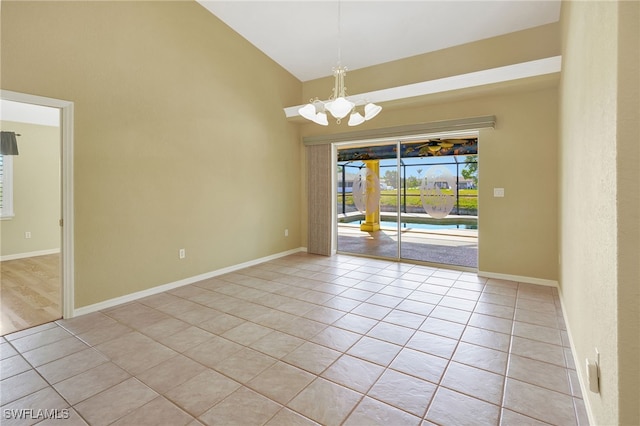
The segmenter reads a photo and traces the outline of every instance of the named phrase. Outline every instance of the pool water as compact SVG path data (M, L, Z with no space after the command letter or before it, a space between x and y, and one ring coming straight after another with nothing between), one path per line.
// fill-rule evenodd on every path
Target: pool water
M421 223L417 223L401 222L401 227L403 228L426 229L431 230L454 229L469 229L476 230L478 229L477 224L461 223L447 223L439 224ZM388 228L397 229L397 222L383 221L379 224L384 228ZM357 222L362 223L362 220Z

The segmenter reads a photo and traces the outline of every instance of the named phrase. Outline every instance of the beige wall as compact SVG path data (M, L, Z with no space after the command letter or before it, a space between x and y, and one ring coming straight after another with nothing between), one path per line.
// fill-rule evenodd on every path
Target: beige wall
M366 68L348 71L346 79L349 94L355 94L442 78L555 56L560 54L560 26L558 22L546 25L474 42ZM329 93L333 87L333 76L304 82L302 102L308 102L309 98L320 97ZM344 65L349 66L348 58L342 57ZM376 125L372 122L357 127L365 128L367 124Z
M558 126L557 91L558 75L549 77L524 80L520 82L446 93L387 108L376 118L358 127L357 131L495 114L497 122L496 130L483 130L480 135L479 150L479 270L483 272L511 275L554 281L558 279L557 220L557 136ZM347 78L350 89L361 80L376 82L362 90L370 90L415 82L416 76L421 73L427 79L553 56L560 54L559 24L554 24L482 41L350 73ZM327 128L312 124L301 124L302 136L348 133L352 128L331 123ZM309 88L318 89L319 79L304 84L305 95L312 96ZM457 58L447 75L442 69L445 58ZM493 198L493 187L505 188L506 197ZM425 64L439 64L433 70ZM327 80L324 85L330 86L331 82ZM520 44L521 49L513 49Z
M618 277L619 371L619 391L620 411L619 418L621 424L640 424L640 405L638 401L640 394L640 261L640 175L640 2L626 2L619 5L618 48L618 99L617 103L618 117L617 125L618 149L617 162L618 212L617 228L618 248Z
M7 256L60 249L60 228L58 222L60 215L60 131L58 127L3 121L0 124L3 130L16 132L21 135L18 139L19 156L13 156L13 196L15 216L11 219L0 221L0 255ZM25 232L31 232L31 239L25 239Z
M296 125L286 121L282 108L297 103L301 95L301 83L194 2L2 2L2 89L73 101L75 105L75 252L76 308L300 247L301 146ZM185 247L187 258L179 261L178 249Z
M579 374L585 383L584 358L595 358L596 347L600 354L600 393L585 393L594 424L640 424L638 400L640 362L638 308L640 304L638 284L640 277L638 258L640 252L639 145L638 119L640 100L638 92L640 23L637 2L563 2L562 14L563 36L563 72L560 94L560 213L561 293L575 352Z
M489 95L452 102L447 102L408 109L395 109L387 111L375 118L382 127L391 127L400 123L409 122L437 121L495 114L497 123L495 130L481 130L479 140L479 271L555 281L558 277L557 260L557 88L554 86L546 89ZM493 198L493 187L505 188L505 198Z

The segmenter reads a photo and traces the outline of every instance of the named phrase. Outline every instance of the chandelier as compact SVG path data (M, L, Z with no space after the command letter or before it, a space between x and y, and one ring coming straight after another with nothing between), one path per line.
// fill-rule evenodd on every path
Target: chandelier
M340 2L338 2L338 66L332 70L335 79L333 92L327 101L323 101L317 98L311 99L309 103L297 110L301 116L320 125L328 126L327 110L336 120L337 124L340 124L342 119L349 115L348 126L355 126L373 118L382 110L382 107L372 103L361 100L352 101L347 97L344 79L348 68L341 66L340 38L341 34L340 21L341 16L340 9ZM364 109L364 115L357 111L356 107L365 104Z

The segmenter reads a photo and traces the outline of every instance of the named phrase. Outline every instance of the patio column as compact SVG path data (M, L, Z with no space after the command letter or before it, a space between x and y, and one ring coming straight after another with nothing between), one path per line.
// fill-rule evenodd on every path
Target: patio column
M380 195L379 160L364 160L367 170L366 201L365 222L360 225L361 231L370 232L374 232L380 230Z

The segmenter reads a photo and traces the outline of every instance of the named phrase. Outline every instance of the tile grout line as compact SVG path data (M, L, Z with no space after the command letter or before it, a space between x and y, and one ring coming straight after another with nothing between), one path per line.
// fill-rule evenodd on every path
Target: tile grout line
M317 374L310 372L314 377L311 383L320 378L345 388L352 389L347 386L334 382L330 379L320 376L330 368L342 357L349 354L347 352L365 337L396 345L400 347L400 349L389 362L382 366L383 368L380 374L364 392L356 391L356 392L362 395L351 409L343 421L347 421L360 404L368 397L401 411L413 415L415 414L409 412L402 408L396 406L387 402L368 395L377 382L388 370L397 371L391 368L391 364L395 361L403 349L411 349L447 360L447 362L443 369L433 394L425 409L422 419L426 420L427 414L434 401L437 390L441 388L450 389L442 384L445 376L453 360L453 357L464 337L464 333L472 327L482 330L493 331L482 326L478 327L471 325L470 322L474 314L480 314L476 311L479 305L481 295L484 294L487 287L487 282L484 283L481 291L471 290L463 287L460 289L467 291L473 291L479 293L478 297L474 302L471 312L464 308L447 306L442 304L443 300L447 297L466 301L470 299L449 295L451 290L457 288L454 284L465 281L460 280L462 273L458 274L457 278L453 280L451 284L447 286L441 286L447 288L447 291L443 294L437 294L440 298L439 302L435 304L433 309L427 315L421 315L411 311L406 311L397 307L403 302L408 300L417 301L413 299L409 299L409 297L418 291L423 291L417 289L422 285L426 284L427 279L434 276L435 271L432 271L430 275L426 276L424 280L416 287L411 288L411 292L399 297L394 294L382 293L382 291L390 287L396 287L392 284L412 269L410 268L401 273L399 276L387 284L377 283L383 286L374 292L367 298L363 300L351 299L359 303L349 310L338 309L326 306L325 303L337 297L345 297L339 295L350 289L357 289L359 284L367 281L371 276L360 280L356 283L349 286L345 286L340 284L334 284L331 282L321 280L317 280L317 285L322 286L323 284L338 285L346 288L339 293L325 292L321 290L316 290L309 288L306 279L298 277L302 280L305 280L305 286L299 286L267 280L268 281L287 286L287 288L297 288L302 290L302 292L296 295L282 296L289 299L293 302L308 303L315 306L308 311L297 314L279 310L278 308L280 305L273 307L259 303L255 298L246 298L238 295L239 293L232 295L220 292L216 292L215 289L202 289L210 293L230 297L243 303L254 303L268 309L272 312L275 311L291 315L296 318L304 318L322 325L323 326L322 331L313 333L310 335L302 338L303 342L291 351L289 353L293 352L303 344L308 343L317 344L325 348L336 350L336 349L330 346L312 341L318 334L330 327L334 327L340 330L344 330L350 333L354 333L353 330L336 326L335 323L349 314L360 317L359 313L352 313L356 308L366 303L381 307L388 308L389 312L385 313L383 317L371 319L376 322L372 327L365 331L359 331L355 332L358 336L358 340L357 340L349 346L344 349L337 350L339 353L338 357L330 363L330 364ZM414 349L407 346L412 339L421 331L436 336L445 338L446 337L426 331L420 329L429 318L434 318L443 321L449 321L446 319L440 319L436 317L431 317L432 311L438 307L439 307L467 312L469 316L464 324L460 335L457 339L455 346L451 355L448 359L419 349ZM251 389L246 385L233 378L225 374L220 372L214 368L205 365L183 353L193 348L191 348L180 351L164 344L156 337L152 337L146 334L140 329L130 326L130 322L122 322L121 320L109 315L110 311L138 302L139 301L133 301L133 302L116 307L101 313L111 319L115 322L124 326L129 330L126 334L133 332L136 332L156 343L172 350L176 353L174 357L180 355L185 356L192 361L208 369L216 372L239 384L241 388L244 387ZM242 348L233 353L237 353L242 350L247 349L252 350L269 357L275 360L275 362L282 362L285 364L301 370L307 371L296 365L290 364L281 358L274 357L257 349L251 348L251 343L247 344L234 341L222 336L226 331L220 333L215 333L201 327L199 323L194 323L183 320L176 316L160 310L158 308L165 305L153 306L146 305L141 301L140 305L161 313L169 317L188 324L187 328L194 327L204 331L216 337L223 338L240 345ZM391 342L384 337L375 337L367 334L376 327L382 323L393 326L405 328L412 331L403 344L401 344ZM227 331L231 330L236 327L246 323L255 324L270 330L269 333L278 332L298 338L302 337L278 329L270 326L266 326L257 322L253 322L253 318L248 319L246 316L238 316L234 313L225 312L191 299L186 295L176 295L170 292L166 292L166 293L188 302L197 304L204 308L210 309L217 312L235 317L244 322L233 327ZM504 382L499 413L499 419L500 419L505 408L504 406L507 376L511 362L513 344L515 335L517 308L515 306L511 318L511 327L507 357L506 369L503 374ZM419 315L423 317L422 321L418 324L414 326L409 326L405 324L401 324L384 321L391 313L396 311L406 313L413 315ZM343 314L337 319L330 322L318 321L312 318L307 318L304 316L315 310L320 308L335 309ZM382 295L386 297L396 297L401 301L392 307L382 304L383 305L377 304L378 300L370 302L369 301L374 295ZM324 301L318 301L321 299L316 299L312 301L297 297L312 291L317 291L332 297ZM109 362L113 362L110 357L109 357L94 347L98 345L91 345L83 340L75 334L61 324L56 324L60 327L94 350L104 355ZM226 283L244 287L247 289L251 289L261 291L260 286L245 285L245 283L240 283L232 281L225 281ZM277 415L283 408L288 409L286 405L281 404L275 401L259 392L256 393L276 403L280 408L268 421ZM340 263L338 262L324 264L316 273L322 273L321 268L340 268ZM453 390L455 392L486 402L485 400L477 398L464 392ZM297 394L290 399L291 402L311 384L309 384L301 389ZM361 264L357 266L349 272L343 272L342 276L354 271L365 266ZM569 375L569 369L565 361L564 369L567 376L567 380L570 381ZM253 272L253 268L247 268L252 270L252 274L243 275L250 278L259 278ZM223 401L233 393L231 393L208 409L210 409ZM360 360L366 362L371 362L356 355L350 355ZM118 336L99 343L100 344L114 340L122 336ZM163 394L157 392L151 388L156 394L166 399ZM305 414L296 411L290 410L306 418ZM136 375L133 375L127 371L128 374L140 382ZM54 386L51 384L38 373L41 378L52 387ZM179 333L182 331L177 331L166 336L168 337ZM572 392L571 395L572 401L579 398L575 397ZM483 314L494 318L502 318L500 317L491 315ZM410 374L408 375L422 380L426 380ZM574 412L577 408L574 402L573 406ZM517 412L518 414L529 417L526 414ZM566 352L563 352L563 359L566 358ZM267 292L270 294L279 294L275 292ZM81 372L69 377L75 377L75 375L82 374ZM22 356L22 352L16 351L18 354ZM5 339L8 344L11 342L7 339ZM33 365L31 363L25 360L29 365ZM571 390L571 385L569 382L569 390ZM516 294L516 305L518 298ZM361 316L364 318L370 318L366 316ZM469 344L477 345L477 343L471 343ZM141 383L148 387L143 381ZM62 398L68 403L68 401L63 397ZM455 321L454 323L463 325ZM560 346L564 351L564 346ZM470 366L477 369L479 367ZM170 401L175 405L176 405L171 399ZM380 302L385 301L382 298ZM537 339L533 339L533 341L538 341ZM492 349L492 347L487 347L488 349ZM50 361L51 363L58 359ZM397 287L401 289L405 287ZM310 271L316 268L311 268ZM539 325L534 323L533 323L533 325ZM504 333L497 332L497 333L504 334ZM386 269L385 267L380 270ZM200 346L199 344L194 347ZM256 392L253 388L252 391ZM274 262L276 265L278 262ZM261 337L265 337L269 334ZM15 349L12 345L11 347ZM373 363L379 365L381 364ZM427 379L426 381L430 383ZM143 370L147 371L148 369Z

